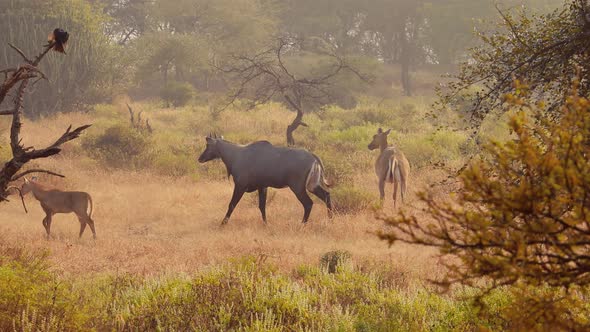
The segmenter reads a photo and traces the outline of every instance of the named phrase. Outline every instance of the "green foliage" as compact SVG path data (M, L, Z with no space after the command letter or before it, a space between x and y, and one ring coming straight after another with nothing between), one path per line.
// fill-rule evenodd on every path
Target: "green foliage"
M586 259L589 237L586 225L590 222L587 211L587 194L590 190L590 166L588 162L590 129L590 100L578 96L579 81L574 82L573 90L559 108L558 121L549 115L542 104L533 106L526 103L529 89L516 80L515 85L516 93L504 96L516 114L511 117L510 126L515 138L507 141L492 141L486 148L487 158L475 161L461 174L462 190L451 199L442 200L431 193L423 193L420 197L433 223L424 223L416 217L405 214L384 219L393 230L380 235L391 243L401 241L440 248L443 254L452 256L447 265L450 272L443 284L450 285L457 283L494 290L499 285L512 285L510 292L516 300L500 314L503 319L514 322L517 330L568 330L585 329L588 325L588 307L583 299L587 297L590 283L585 273L589 267ZM492 282L481 282L484 278Z
M196 173L198 169L195 157L191 150L185 147L181 148L173 148L175 147L165 148L159 147L153 154L151 166L159 173L163 175L174 176L182 176Z
M493 28L479 34L481 45L471 50L469 56L462 65L460 71L448 85L448 91L442 91L442 103L452 105L457 101L464 106L465 102L469 101L469 116L478 127L488 114L503 110L503 96L513 90L513 81L515 77L530 85L532 100L541 96L549 106L545 110L550 113L559 110L561 99L568 91L570 87L569 79L575 75L578 67L582 78L579 88L583 96L590 92L590 85L586 79L589 72L590 55L585 51L590 45L587 37L590 26L590 16L588 16L588 3L584 0L568 0L557 9L548 13L538 14L523 8L519 11L501 10L501 21Z
M438 296L424 290L402 292L377 275L359 272L350 263L346 269L336 268L335 273L325 273L318 267L302 266L291 275L280 273L271 265L261 263L253 257L248 257L189 276L172 276L150 278L128 275L89 277L60 276L53 272L44 254L26 252L21 249L0 244L0 326L3 330L36 331L65 330L100 330L127 331L131 330L268 331L320 330L325 331L377 331L410 330L440 331L451 330L473 330L480 326L501 330L505 325L478 319L470 302ZM338 251L328 255L340 262L348 260L348 253ZM498 293L493 303L502 305L503 293Z
M441 162L447 164L454 162L461 162L462 158L469 147L468 137L465 133L447 130L440 130L433 133L418 135L405 135L393 132L395 141L399 141L398 146L404 153L413 167L422 167L430 165L434 163Z
M25 111L29 116L37 117L40 115L73 110L75 106L97 102L101 98L109 97L114 78L117 73L114 51L102 32L102 25L107 21L107 17L101 14L101 8L82 0L52 1L26 0L22 1L7 1L4 9L0 11L0 26L5 33L0 36L0 43L5 51L0 53L0 69L11 68L22 62L22 58L5 45L10 42L24 51L32 59L42 50L41 46L47 41L47 36L54 28L59 26L70 32L71 36L67 45L67 56L50 54L40 67L49 80L40 81L27 100Z
M349 185L343 184L331 190L331 195L335 210L339 213L348 214L352 214L359 213L364 211L377 201L377 197L373 194Z
M191 84L187 83L174 82L170 82L161 90L160 95L161 97L169 106L172 105L175 107L185 106L194 96L194 89Z
M320 268L324 271L331 273L336 273L337 271L341 271L349 265L351 264L350 260L351 256L350 252L343 250L337 250L331 251L326 253L321 256L320 261Z
M68 286L59 282L51 271L44 252L28 251L21 247L1 246L0 248L0 329L4 331L10 330L29 331L42 330L46 331L55 330L79 330L85 322L85 315L78 310L81 304L77 298L73 297Z
M127 125L115 125L105 129L103 133L96 135L86 135L82 141L82 147L88 152L90 156L102 162L111 167L130 169L141 167L145 164L149 157L151 141L145 133Z

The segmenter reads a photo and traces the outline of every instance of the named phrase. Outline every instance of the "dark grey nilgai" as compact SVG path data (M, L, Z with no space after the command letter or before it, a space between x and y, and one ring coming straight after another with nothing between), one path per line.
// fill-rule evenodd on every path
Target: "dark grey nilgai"
M406 193L407 195L407 183L410 171L410 165L404 154L398 149L392 146L388 146L387 137L391 130L391 129L384 132L380 127L377 133L373 138L372 142L367 146L371 150L379 148L380 152L375 164L375 169L379 182L380 197L383 202L385 194L385 183L388 182L393 183L394 187L393 196L394 208L396 205L398 186L399 184L401 187L401 198L403 203Z
M313 203L307 192L308 191L314 194L327 204L328 216L332 217L332 210L330 194L327 190L327 184L324 177L324 169L321 160L310 152L300 149L277 147L266 141L260 141L244 146L229 142L220 137L210 135L206 137L207 147L198 159L201 164L216 159L221 159L226 167L228 175L233 177L235 188L227 212L222 224L227 223L233 211L245 192L251 192L258 191L259 197L259 206L263 220L266 224L266 199L268 187L277 188L289 187L294 193L304 207L303 223L307 222L312 209Z

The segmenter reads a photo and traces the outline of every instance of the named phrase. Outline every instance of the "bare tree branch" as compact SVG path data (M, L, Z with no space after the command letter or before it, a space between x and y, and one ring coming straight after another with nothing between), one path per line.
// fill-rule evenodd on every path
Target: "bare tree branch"
M31 60L27 58L27 57L22 50L21 50L17 47L10 43L7 44L13 49L22 57L25 62L31 64L32 62Z
M31 79L36 79L36 81L47 78L37 67L41 61L54 46L54 42L44 46L43 51L32 61L16 46L9 44L9 46L22 56L25 63L20 65L17 69L5 69L0 72L5 74L5 78L0 87L0 105L4 102L10 91L17 87L13 100L14 106L12 110L1 111L0 115L12 115L10 134L10 144L12 152L12 159L5 163L0 170L0 201L6 201L7 191L10 187L10 183L30 173L44 173L56 176L63 177L63 175L49 171L40 169L33 169L19 173L19 170L28 162L35 159L44 158L57 154L61 151L61 145L78 137L89 125L85 125L72 130L71 126L51 145L42 149L35 149L32 147L26 147L22 145L22 140L20 133L22 125L21 118L25 94Z
M222 67L216 67L219 71L229 76L237 82L235 91L230 94L228 102L223 109L235 104L238 99L249 99L248 106L252 108L278 97L291 109L297 113L293 121L287 128L287 145L296 145L292 133L300 126L308 127L302 120L306 109L315 108L334 102L335 98L334 93L335 86L334 79L345 72L351 73L360 80L367 83L372 80L353 66L348 64L343 57L335 53L323 52L320 55L329 57L335 64L326 72L316 75L308 74L300 78L285 64L284 56L289 52L295 52L300 46L301 41L297 41L287 38L279 38L275 46L253 55L236 55L232 57L232 63Z
M56 173L51 171L40 169L31 169L26 171L25 171L13 176L11 180L11 181L15 181L29 174L36 173L43 173L59 177L64 178L65 178L65 176L61 174Z

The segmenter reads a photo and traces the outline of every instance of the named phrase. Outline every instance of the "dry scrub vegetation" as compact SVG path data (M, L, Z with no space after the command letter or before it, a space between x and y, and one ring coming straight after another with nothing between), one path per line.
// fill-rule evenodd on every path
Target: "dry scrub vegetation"
M43 213L37 202L28 196L29 215L24 213L18 199L4 205L0 217L0 259L9 259L0 277L4 282L16 284L11 293L38 284L15 304L9 298L1 305L12 317L0 317L1 325L46 330L109 329L124 330L160 328L178 330L362 330L471 329L478 325L475 308L457 298L434 295L425 280L439 277L444 273L433 250L397 244L390 248L374 234L385 226L374 218L377 188L373 167L374 154L365 147L379 124L393 128L392 142L402 147L414 166L410 193L445 177L429 166L430 161L440 161L458 166L469 143L463 133L438 131L422 118L428 101L408 100L380 107L367 102L352 111L331 108L307 116L310 127L299 133L301 144L322 157L333 184L333 200L340 213L332 220L328 220L325 206L316 201L309 225L301 226L302 208L289 190L271 190L268 207L269 226L263 226L254 194L243 199L228 226L219 227L233 189L221 162L198 166L196 160L204 145L204 135L215 130L234 142L245 143L264 138L281 145L283 131L292 114L273 103L248 112L228 110L218 114L196 105L171 110L156 102L131 104L153 123L154 133L138 132L130 126L124 98L111 105L97 105L92 113L69 113L26 123L28 145L41 145L66 123L95 123L83 138L64 147L62 154L34 165L68 174L65 179L40 176L40 181L61 189L86 191L93 195L98 239L77 238L78 226L74 215L56 215L50 240L46 240L41 223ZM334 275L326 274L320 266L321 257L331 251L344 252L348 262ZM393 213L390 187L384 211ZM418 214L412 194L406 208ZM46 303L47 292L54 294L59 304ZM502 324L491 320L481 323L487 326ZM19 268L29 272L18 277ZM68 306L84 303L78 310ZM2 121L0 131L9 125Z
M203 133L217 128L197 123L207 123L198 110L160 110L155 108L144 113L155 122L154 149L182 149L170 163L189 163L179 176L167 175L166 160L152 159L169 157L157 154L127 169L122 165L106 165L86 155L80 146L85 144L83 139L66 147L62 155L38 163L43 167L63 172L68 178L41 177L41 181L60 189L86 191L92 194L96 203L95 213L99 240L95 242L89 238L77 239L77 222L73 215L58 215L53 228L54 238L46 242L41 224L43 211L32 197L27 198L30 214L25 214L16 200L4 206L0 220L4 240L39 248L49 248L52 261L63 271L76 274L94 272L130 272L148 274L164 272L193 271L198 267L223 262L228 258L246 255L263 256L287 270L305 262L317 262L322 253L335 249L349 250L358 261L384 261L422 276L436 275L436 265L429 259L431 251L401 246L389 249L372 234L381 228L371 208L375 204L376 180L372 172L372 154L359 148L365 145L374 126L358 126L368 134L355 137L355 141L345 138L333 144L339 146L352 145L363 168L347 169L350 156L323 149L328 170L336 168L342 178L335 188L336 206L339 198L350 206L341 208L342 212L333 221L327 218L325 206L316 201L310 223L304 227L299 223L302 207L289 190L272 190L269 201L269 226L262 225L255 195L251 194L239 205L234 218L227 227L221 228L219 224L231 196L232 182L225 177L222 163L198 167L196 160L203 144ZM265 138L267 133L271 133L270 139L280 145L285 111L272 109L247 113L227 112L216 123L227 139L242 142ZM96 122L89 135L97 135L116 122L127 127L125 109L119 106L99 106L108 116L98 117L74 113L27 123L26 130L37 134L24 144L39 145L66 123ZM418 170L411 182L414 188L425 184L434 177L426 170ZM328 137L342 135L342 130L326 133ZM353 197L337 197L340 190ZM389 192L386 209L390 211L391 199ZM362 200L361 207L355 209L355 200ZM187 135L182 138L178 130L186 131ZM341 187L354 187L343 191ZM318 141L309 143L319 146Z

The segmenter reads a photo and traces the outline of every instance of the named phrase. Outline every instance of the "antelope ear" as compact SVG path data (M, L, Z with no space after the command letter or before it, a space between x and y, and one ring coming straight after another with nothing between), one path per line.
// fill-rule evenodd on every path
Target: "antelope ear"
M377 134L378 133L379 134L383 133L383 132L382 128L378 128Z
M385 133L385 135L389 135L392 129L388 129Z
M29 179L28 181L27 177L24 177L24 183L29 183Z
M35 176L34 175L31 179L31 181L36 181L39 179Z

